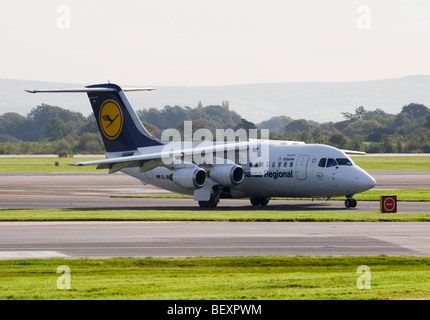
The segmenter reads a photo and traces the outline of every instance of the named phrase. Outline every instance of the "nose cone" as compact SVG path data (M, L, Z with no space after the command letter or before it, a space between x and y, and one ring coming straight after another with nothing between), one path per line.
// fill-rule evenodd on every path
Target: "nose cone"
M369 178L369 189L371 189L376 186L376 182L374 178L368 174Z
M357 192L363 192L371 189L376 186L376 182L374 178L366 172L363 169L360 174L357 175L356 180L357 189L360 190Z

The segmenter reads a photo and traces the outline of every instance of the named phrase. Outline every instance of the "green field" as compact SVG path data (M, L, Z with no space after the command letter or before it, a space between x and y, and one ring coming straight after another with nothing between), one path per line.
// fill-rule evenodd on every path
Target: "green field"
M353 196L358 201L380 201L381 196L393 195L397 196L397 201L407 201L426 202L430 201L430 189L403 189L401 190L370 190ZM332 198L335 199L344 200L344 198Z
M0 172L51 172L105 172L105 170L96 170L96 166L82 167L74 167L68 165L77 162L101 159L105 157L101 156L99 157L83 157L67 158L45 157L0 157ZM352 156L354 162L367 171L417 171L430 170L430 157L424 156L397 156L383 157L361 156ZM58 167L54 164L58 162Z
M389 156L385 157L381 156L354 156L351 157L356 164L362 168L367 171L426 171L430 170L430 156Z
M0 157L0 173L39 173L62 172L106 172L106 170L96 170L96 166L77 167L69 165L71 164L84 161L89 161L101 159L105 158L101 156L99 157L78 157L74 158L46 157Z
M219 210L219 209L204 211L200 210L129 210L67 210L53 209L49 210L43 209L0 209L0 221L223 221L240 222L244 221L255 222L372 222L430 222L430 213L386 213L382 214L378 212L334 211L298 211L256 210Z
M160 259L156 258L134 259L125 258L105 259L49 259L0 261L0 300L61 299L142 299L148 300L215 299L247 300L260 299L347 299L351 300L360 299L430 299L430 258L392 257L378 256L380 257L266 257L166 258ZM57 282L63 275L57 272L57 268L64 265L70 269L70 278ZM357 270L361 266L367 266L366 278ZM64 289L65 282L70 283L70 289Z

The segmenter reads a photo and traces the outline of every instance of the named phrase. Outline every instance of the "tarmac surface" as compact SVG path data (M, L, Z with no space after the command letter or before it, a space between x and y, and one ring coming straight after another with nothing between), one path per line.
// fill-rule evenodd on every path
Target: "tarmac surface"
M74 258L83 257L99 258L118 257L180 257L203 256L294 256L298 255L321 256L374 256L383 254L389 256L430 256L430 225L426 223L342 223L335 222L325 223L296 222L292 223L227 222L110 222L0 222L0 259L60 257Z
M149 185L144 186L139 180L121 173L109 175L105 173L11 173L0 173L0 209L85 209L89 208L112 209L143 209L200 210L197 203L190 199L123 198L112 198L111 195L133 195L166 193L166 191ZM386 189L390 190L403 189L430 189L430 171L411 171L405 172L379 171L370 173L378 183L376 189ZM258 208L269 210L345 210L343 202L319 200L311 201L288 201L272 200L266 208ZM248 199L222 199L216 209L221 210L254 210ZM418 213L430 211L430 203L416 202L398 202L398 212ZM354 210L365 212L379 211L379 202L368 202L360 201Z
M0 259L64 257L86 257L97 258L119 256L142 257L233 256L284 255L288 256L303 255L391 255L430 256L430 223L297 223L260 223L188 222L134 222L0 222ZM13 209L21 208L74 209L104 209L125 210L130 209L201 210L193 199L111 198L111 195L160 193L164 191L151 186L144 186L137 180L123 174L108 175L104 173L86 174L5 174L0 174L0 208ZM430 189L430 172L371 172L377 182L377 189L402 189L417 188ZM284 201L272 200L266 210L346 210L342 201ZM254 210L248 200L223 199L216 210ZM429 203L411 202L399 202L398 212L430 212ZM360 201L356 209L347 209L362 212L379 210L379 202Z

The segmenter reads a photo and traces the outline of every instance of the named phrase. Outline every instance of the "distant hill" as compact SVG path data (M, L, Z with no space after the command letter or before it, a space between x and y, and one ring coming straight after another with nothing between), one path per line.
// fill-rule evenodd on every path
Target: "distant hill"
M214 86L191 87L185 86L156 86L157 90L150 92L127 92L130 101L137 110L153 107L161 110L166 105L173 105L196 107L200 100L203 105L221 105L223 101L228 100L230 109L252 122L257 123L275 116L285 115L295 119L313 120L319 122L338 121L343 120L342 112L353 112L357 107L362 106L369 110L379 108L389 113L399 113L402 107L412 102L423 104L430 107L430 75L417 75L391 79L355 82L300 82ZM73 111L78 111L86 115L92 113L86 94L42 94L34 95L26 93L23 89L31 89L80 87L86 84L70 84L20 80L0 79L0 115L9 112L16 112L24 115L37 105L44 103L69 109ZM124 87L137 85L117 83ZM143 83L138 86L150 86L152 85Z

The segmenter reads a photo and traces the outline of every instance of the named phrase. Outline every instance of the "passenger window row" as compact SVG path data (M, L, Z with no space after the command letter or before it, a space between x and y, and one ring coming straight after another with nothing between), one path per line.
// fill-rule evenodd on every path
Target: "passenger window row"
M271 166L280 168L282 167L284 168L291 167L289 168L293 167L293 163L292 161L290 162L272 162ZM264 167L264 166L268 167L270 166L270 162L258 162L254 163L250 162L249 165L249 167Z

